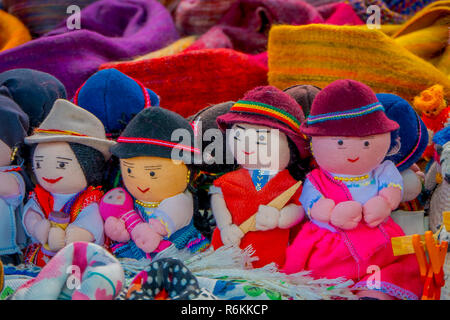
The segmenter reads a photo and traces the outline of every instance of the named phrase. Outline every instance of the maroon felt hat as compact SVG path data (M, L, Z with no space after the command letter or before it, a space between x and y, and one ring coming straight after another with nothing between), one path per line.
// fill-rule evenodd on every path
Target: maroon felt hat
M237 101L227 113L217 118L217 122L220 129L224 131L236 123L245 123L265 126L279 130L287 135L297 147L301 157L304 158L310 156L309 145L307 138L300 131L300 125L305 118L302 110L299 104L290 96L286 93L272 86L261 86L248 91L241 100Z
M309 117L300 127L301 132L310 136L336 136L359 137L381 134L393 131L399 128L398 123L389 119L385 114L383 106L378 100L374 92L366 85L357 81L345 79L347 80L337 80L331 83L319 92L314 99Z

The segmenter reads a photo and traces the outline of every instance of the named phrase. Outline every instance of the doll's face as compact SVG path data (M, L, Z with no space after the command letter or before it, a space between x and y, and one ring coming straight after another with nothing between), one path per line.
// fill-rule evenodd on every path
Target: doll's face
M74 153L67 142L51 142L38 144L33 155L33 169L38 183L46 190L52 193L63 194L67 194L78 193L87 187L87 182L82 169Z
M1 140L0 141L0 167L7 166L9 166L11 162L11 154L12 152L10 147Z
M229 146L237 163L248 169L259 169L263 168L267 170L275 170L280 171L288 166L290 158L290 152L287 137L283 132L269 127L258 125L254 125L243 123L238 123L233 125L227 137Z
M159 202L180 193L184 192L187 186L187 179L188 169L184 163L180 162L176 162L169 159L157 157L136 157L127 159L120 159L121 170L124 183L128 191L138 200L146 202Z
M312 149L315 158L319 166L327 171L335 174L358 175L367 174L381 163L385 157L390 145L390 132L385 134L363 137L311 137Z

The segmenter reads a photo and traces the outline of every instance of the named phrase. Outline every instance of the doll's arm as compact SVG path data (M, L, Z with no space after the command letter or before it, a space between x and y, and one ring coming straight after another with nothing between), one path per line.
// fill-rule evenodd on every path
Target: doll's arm
M5 172L0 172L0 197L4 198L16 196L20 196L21 190L19 183L17 179L13 174Z
M34 199L30 199L27 203L24 208L24 212L22 220L22 223L27 234L42 244L46 244L48 240L48 237L50 229L50 223L44 216L37 205Z
M191 221L193 217L193 199L192 194L188 191L184 192L163 200L155 211L154 213L158 220L164 225L167 232L168 236L172 235L175 232L188 225Z
M93 203L83 209L78 215L76 219L67 227L65 234L65 241L66 245L73 242L80 241L90 242L94 242L99 245L103 245L104 241L103 228L103 221L99 212L99 207L97 203Z
M305 211L301 205L291 204L289 204L280 210L280 216L278 222L278 227L282 229L287 229L292 227L302 221L305 215Z
M231 214L228 209L225 201L222 194L217 193L211 195L211 208L216 221L217 226L221 233L222 242L226 245L239 245L242 238L244 234L237 225L232 223L232 218Z

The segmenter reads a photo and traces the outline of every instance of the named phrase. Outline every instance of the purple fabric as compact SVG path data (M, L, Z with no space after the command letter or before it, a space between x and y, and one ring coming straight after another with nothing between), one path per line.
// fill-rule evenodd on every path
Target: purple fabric
M69 99L73 96L76 90L95 72L101 64L111 61L127 59L153 51L157 50L177 40L179 36L169 12L157 0L98 0L81 11L81 30L67 30L65 21L54 30L42 37L29 42L23 45L0 53L0 72L15 68L31 68L49 73L56 77L65 85Z

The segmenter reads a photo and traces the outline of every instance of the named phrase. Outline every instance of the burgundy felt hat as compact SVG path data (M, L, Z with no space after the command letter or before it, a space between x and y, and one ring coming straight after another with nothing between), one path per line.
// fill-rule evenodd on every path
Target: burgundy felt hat
M381 134L393 131L399 128L398 123L389 119L386 115L383 106L378 100L374 92L366 85L357 81L345 79L347 80L337 80L331 83L319 92L314 99L309 117L302 124L300 128L301 132L309 136L336 136L359 137Z
M265 126L279 130L287 135L297 147L300 155L303 158L310 156L308 145L307 137L300 132L300 125L305 118L302 110L298 103L290 96L286 93L272 86L261 86L248 91L241 100L237 101L231 108L229 112L217 118L217 122L220 129L224 131L235 123L245 123Z

